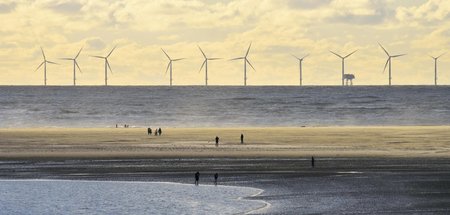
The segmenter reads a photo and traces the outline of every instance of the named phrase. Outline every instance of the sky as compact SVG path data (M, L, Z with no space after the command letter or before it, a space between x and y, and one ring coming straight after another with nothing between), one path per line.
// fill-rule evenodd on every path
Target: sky
M291 54L299 56L309 55L303 62L303 85L341 85L341 61L329 50L345 55L353 51L359 50L346 60L346 73L355 74L354 85L387 85L388 73L383 71L387 56L379 46L378 41L392 54L408 54L392 60L393 85L428 85L434 83L434 62L429 55L439 55L448 51L450 39L450 1L444 0L248 0L196 0L190 1L166 0L0 0L0 85L43 85L43 68L35 71L42 61L41 45L48 59L60 65L48 65L47 72L48 85L71 85L73 76L71 61L63 61L58 58L74 57L82 46L83 50L78 60L82 73L77 74L77 85L102 85L104 81L104 65L102 60L90 57L90 55L105 55L116 45L118 46L109 59L113 73L109 75L109 85L169 85L169 75L165 73L168 61L161 48L165 49L172 58L187 58L173 63L173 85L204 85L204 71L199 71L203 58L196 45L200 45L208 56L223 59L208 62L209 85L243 85L243 61L229 61L229 59L244 56L248 46L252 42L249 59L256 70L248 69L248 85L299 85L298 61ZM450 53L439 60L439 84L450 85Z

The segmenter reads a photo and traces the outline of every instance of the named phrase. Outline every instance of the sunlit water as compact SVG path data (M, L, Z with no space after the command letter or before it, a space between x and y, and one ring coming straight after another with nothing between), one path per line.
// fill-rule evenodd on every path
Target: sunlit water
M276 86L254 87L88 87L33 87L5 86L0 88L0 127L112 127L116 124L129 124L133 126L178 127L203 127L207 126L224 127L253 126L322 126L347 125L450 125L450 87L412 86L384 87L282 87Z
M247 212L266 207L266 203L261 201L242 199L246 197L260 193L259 189L243 187L203 185L198 186L174 183L150 182L86 181L54 180L1 180L0 185L0 214L7 214L131 214L135 215L144 214L234 214Z

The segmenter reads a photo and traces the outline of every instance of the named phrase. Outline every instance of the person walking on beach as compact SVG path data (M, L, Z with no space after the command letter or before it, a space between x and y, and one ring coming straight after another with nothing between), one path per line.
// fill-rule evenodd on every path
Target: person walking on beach
M219 138L220 137L216 136L215 141L216 147L218 147L219 143Z
M199 184L199 177L200 173L197 171L195 174L195 185L198 186Z
M217 185L218 177L218 173L215 173L214 176L214 183L216 187Z
M159 136L161 136L162 132L161 128L159 128L158 131Z
M244 136L241 132L240 141L241 139L241 144L245 143L244 142Z
M315 164L315 160L313 156L311 158L311 167L314 168Z
M148 130L148 135L151 135L152 133L152 129L150 127L146 130Z

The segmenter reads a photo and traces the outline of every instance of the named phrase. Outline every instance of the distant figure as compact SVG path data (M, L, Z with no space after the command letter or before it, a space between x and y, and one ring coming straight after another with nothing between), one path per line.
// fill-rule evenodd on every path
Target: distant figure
M159 128L158 131L159 136L161 136L162 132L161 128Z
M215 173L214 176L214 183L216 187L217 185L218 177L218 173Z
M242 145L244 142L244 135L242 133L240 137L241 143Z
M195 174L195 185L198 186L199 184L199 178L200 174L201 173L197 172Z
M116 124L116 128L118 128L118 124Z
M313 156L311 158L311 165L313 169L315 165L315 160Z
M157 136L158 134L158 129L155 129L154 135Z
M152 129L150 127L146 130L148 130L148 135L151 135L152 133Z
M219 138L220 137L216 136L215 141L216 147L218 147L219 143Z

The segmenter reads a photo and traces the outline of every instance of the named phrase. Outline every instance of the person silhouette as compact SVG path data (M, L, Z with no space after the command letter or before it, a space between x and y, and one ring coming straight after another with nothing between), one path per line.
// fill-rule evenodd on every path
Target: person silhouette
M216 136L215 141L216 147L218 147L219 143L219 138L220 137Z
M161 128L158 129L159 136L161 136L162 132Z
M241 139L241 144L245 143L244 142L244 136L241 132L240 141Z
M218 177L218 173L215 173L214 176L214 183L216 187L217 185Z
M200 173L197 171L195 174L195 185L198 186L199 184L199 179Z
M146 130L148 131L148 135L151 135L152 133L152 129L150 127Z
M311 167L314 168L315 166L315 160L313 156L311 158Z

